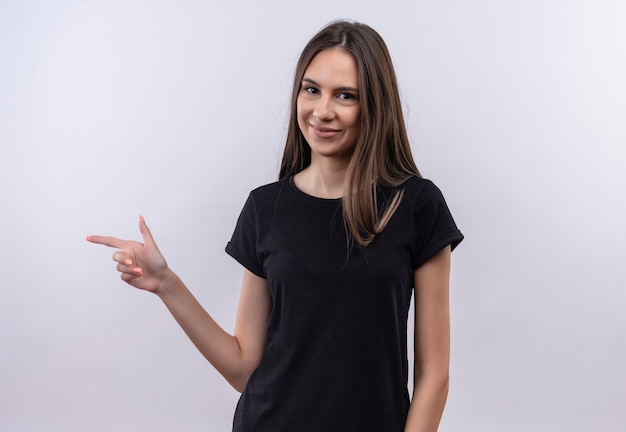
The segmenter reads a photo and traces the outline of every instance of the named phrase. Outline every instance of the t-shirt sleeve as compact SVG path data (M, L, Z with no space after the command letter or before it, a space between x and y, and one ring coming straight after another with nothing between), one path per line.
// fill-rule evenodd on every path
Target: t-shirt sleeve
M414 210L414 253L411 266L415 270L448 245L454 250L464 237L457 227L441 192L431 181L427 180L417 197Z
M254 198L251 194L247 200L238 219L236 226L230 241L226 245L225 251L246 268L256 275L265 278L262 256L258 253L258 238L259 220L257 208L255 204Z

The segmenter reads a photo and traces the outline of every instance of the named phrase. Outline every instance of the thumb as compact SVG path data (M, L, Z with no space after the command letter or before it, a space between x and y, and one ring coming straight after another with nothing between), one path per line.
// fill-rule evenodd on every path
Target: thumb
M147 244L156 248L156 243L154 240L150 230L147 225L145 221L144 215L140 215L139 225L139 229L141 234L143 238L144 244Z

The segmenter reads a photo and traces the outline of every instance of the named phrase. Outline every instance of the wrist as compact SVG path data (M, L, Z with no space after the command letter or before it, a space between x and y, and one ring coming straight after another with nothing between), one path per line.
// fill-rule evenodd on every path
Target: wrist
M162 299L169 297L175 294L177 290L180 280L176 274L168 267L156 290L153 292Z

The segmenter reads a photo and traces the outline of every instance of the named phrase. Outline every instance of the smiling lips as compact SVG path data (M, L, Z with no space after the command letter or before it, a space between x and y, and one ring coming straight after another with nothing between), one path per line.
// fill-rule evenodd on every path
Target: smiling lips
M331 138L338 134L340 130L319 126L309 123L309 125L316 136L317 136L321 138Z

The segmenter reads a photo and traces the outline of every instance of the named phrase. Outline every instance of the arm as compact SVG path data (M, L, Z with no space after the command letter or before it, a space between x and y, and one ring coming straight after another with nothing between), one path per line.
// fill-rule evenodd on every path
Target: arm
M415 345L414 390L405 428L405 432L433 432L437 431L447 397L448 390L450 347L449 284L451 248L447 246L414 272L415 300Z
M158 295L181 327L201 353L239 393L244 390L249 378L261 361L266 335L270 301L266 280L245 269L237 315L234 335L230 335L219 326L200 304L179 278L173 272Z
M261 361L270 309L270 294L265 280L244 269L243 279L234 335L228 334L216 323L195 298L180 279L167 265L142 217L139 226L144 243L117 239L113 237L95 236L87 236L88 241L120 249L113 254L113 259L118 263L117 268L123 280L134 287L155 293L164 303L173 316L201 353L225 378L237 391L243 391L251 374Z

